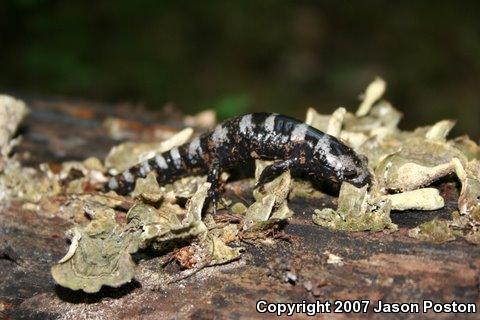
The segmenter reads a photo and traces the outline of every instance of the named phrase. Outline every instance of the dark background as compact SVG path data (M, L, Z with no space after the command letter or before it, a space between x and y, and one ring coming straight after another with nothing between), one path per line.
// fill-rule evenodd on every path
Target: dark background
M150 108L160 108L167 102L172 102L188 114L207 108L216 108L221 118L255 110L275 111L303 118L307 107L312 106L327 114L340 105L354 111L358 104L358 95L377 74L388 82L387 98L405 114L402 128L411 128L446 118L459 119L455 134L467 132L478 140L480 132L480 2L454 1L396 1L284 1L280 0L246 1L82 1L2 0L0 6L0 90L5 92L46 97L92 99L111 103L122 102L142 103Z

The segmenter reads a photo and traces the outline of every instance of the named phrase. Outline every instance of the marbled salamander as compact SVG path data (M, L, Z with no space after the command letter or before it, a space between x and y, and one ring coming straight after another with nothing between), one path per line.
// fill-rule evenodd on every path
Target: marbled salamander
M214 130L203 134L190 142L165 152L138 164L118 175L111 178L107 185L107 189L115 191L120 194L125 194L133 190L137 178L144 177L151 171L156 171L158 184L164 184L189 175L208 174L208 180L212 185L209 196L215 205L219 190L219 174L224 170L241 165L252 159L265 159L276 160L273 164L267 167L262 173L259 184L264 184L288 169L311 175L315 179L327 179L337 181L345 181L357 186L362 186L370 182L371 176L368 170L366 157L357 154L349 147L342 143L337 139L295 119L283 115L266 113L254 113L230 119L216 126Z

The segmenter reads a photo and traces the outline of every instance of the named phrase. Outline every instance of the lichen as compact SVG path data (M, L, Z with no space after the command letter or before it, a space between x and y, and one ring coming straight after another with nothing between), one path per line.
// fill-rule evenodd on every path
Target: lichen
M206 176L191 176L189 177L182 178L170 184L165 184L167 185L161 187L162 193L169 193L173 194L178 198L182 198L186 199L191 197L195 194L197 189L203 184L205 183L207 179Z
M450 146L442 142L429 140L425 138L413 138L402 144L401 150L395 153L385 156L375 169L375 173L381 188L396 191L405 191L414 190L428 185L442 177L453 172L454 168L452 161L454 158L461 159L462 163L466 161L466 157L457 149Z
M382 97L386 89L386 83L381 77L376 77L375 80L370 83L366 89L364 95L363 93L362 101L356 113L356 116L361 117L367 115L374 103Z
M456 234L451 227L451 222L444 220L437 219L433 219L433 220L426 222L415 228L409 230L408 234L410 237L425 241L436 243L442 243L450 241L455 240Z
M18 143L18 140L12 139L17 130L19 125L28 112L28 109L23 101L19 100L7 95L0 95L0 158L6 158L9 154L14 146ZM2 168L0 165L0 170Z
M346 189L342 186L338 200L339 206L337 210L328 209L316 210L314 216L315 223L335 229L355 231L368 229L369 212L368 207L380 203L384 205L389 202L388 210L437 210L445 206L445 202L437 189L430 187L437 181L448 175L456 174L461 183L460 196L458 202L459 215L463 218L455 220L450 227L459 236L463 236L475 242L480 219L480 167L478 163L480 156L480 147L465 135L449 141L448 136L455 124L453 120L442 120L432 125L417 128L412 131L399 130L398 125L403 115L387 101L381 99L387 84L381 79L377 78L368 86L356 113L346 112L342 118L337 117L336 129L340 128L339 137L359 153L368 156L370 170L374 172L373 184L366 192L355 191L349 201L345 199ZM321 114L310 108L306 114L308 123L323 131L327 130L333 116Z
M242 247L234 248L227 246L224 240L215 235L208 233L204 237L188 246L182 248L175 254L175 258L182 267L186 269L200 269L207 266L212 266L226 263L239 258L243 249Z
M135 265L131 257L138 249L153 244L157 248L164 246L167 242L193 238L206 234L208 230L201 219L201 212L210 184L205 183L197 191L184 208L176 204L163 202L158 209L150 205L140 202L136 203L127 214L127 225L121 225L115 220L115 210L100 204L90 202L85 205L85 211L92 220L84 227L77 226L67 232L72 240L71 246L66 256L56 265L52 267L52 275L57 283L74 290L80 289L86 292L98 292L103 285L117 287L130 281L134 276ZM228 259L229 255L223 258L220 254L233 254L225 248L220 248L216 255L216 259Z
M59 183L56 179L49 177L47 173L35 170L34 168L30 168L22 167L17 161L9 161L0 175L0 198L6 198L10 200L16 200L25 203L30 203L37 204L44 198L57 195L62 191Z
M139 244L137 239L140 232L139 230L118 226L115 220L115 212L111 208L98 206L86 210L92 218L92 222L83 227L78 226L66 232L71 237L72 241L70 248L66 256L60 260L58 264L54 265L51 270L52 276L57 283L73 290L82 290L89 293L98 292L103 285L117 287L130 281L134 276L135 265L130 254L137 251Z
M458 207L461 214L469 216L474 222L474 224L480 223L480 161L475 159L468 162L465 167L458 159L454 159L453 161L456 173L462 185L458 201Z
M244 214L247 210L248 208L245 206L246 205L240 202L238 202L231 206L230 211L236 214Z
M390 200L378 199L370 199L367 193L367 187L359 188L347 183L342 183L338 201L338 206L336 210L329 208L320 210L316 209L313 218L314 223L334 230L357 231L370 231L375 232L385 230L395 231L397 227L391 220L390 216L391 204Z
M477 227L476 227L470 231L465 237L466 241L467 241L472 244L479 245L480 245L480 229Z
M480 148L477 144L467 136L461 136L448 141L448 143L462 152L468 159L470 161L475 159L480 160Z
M210 266L229 262L238 258L243 248L233 248L226 245L224 241L220 238L216 236L209 234L202 242L201 240L200 246L204 246L206 248L208 264Z
M322 192L322 190L314 186L312 182L307 180L301 180L297 179L292 181L292 186L291 191L289 195L289 199L297 198L318 199L326 197L326 194Z
M254 189L253 194L255 201L252 205L249 206L245 213L245 217L243 230L250 230L257 229L270 219L277 221L285 220L290 217L293 213L288 206L287 200L290 192L292 179L289 171L286 171L271 181ZM258 182L262 172L272 162L256 160L255 182Z
M103 285L117 287L132 280L135 274L135 264L130 256L140 248L151 247L158 250L168 247L172 242L191 241L190 251L193 256L188 258L190 262L194 261L194 256L198 263L193 263L191 267L203 265L207 266L225 263L239 257L242 248L232 248L226 245L236 237L238 230L235 225L213 226L210 231L202 220L202 209L210 187L210 183L203 183L187 202L185 208L175 203L163 201L156 207L143 202L144 196L130 208L126 216L127 224L117 223L115 210L102 204L86 199L84 210L91 220L88 224L82 227L76 226L68 231L67 235L71 240L71 245L66 255L52 269L52 275L56 282L65 287L75 290L80 289L88 293L98 292Z
M146 178L137 179L134 191L132 193L133 198L141 198L147 201L153 202L157 202L162 199L162 191L157 181L156 176L154 172L150 172Z
M438 189L432 188L423 188L415 190L396 194L387 195L384 197L391 202L391 206L392 210L404 211L405 210L437 210L442 208L445 206L445 202L443 198L440 194Z

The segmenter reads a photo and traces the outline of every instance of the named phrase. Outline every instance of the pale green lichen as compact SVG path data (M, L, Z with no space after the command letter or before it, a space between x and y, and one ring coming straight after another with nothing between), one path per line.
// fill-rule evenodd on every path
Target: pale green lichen
M158 209L152 206L138 202L127 214L127 219L131 222L135 221L142 226L143 231L140 237L144 244L153 241L158 243L178 239L179 240L197 236L207 231L207 228L201 219L201 213L210 184L205 182L198 190L196 194L189 200L185 210L178 205L166 202L163 202Z
M310 107L307 111L306 116L305 123L313 127L314 127L323 132L326 132L328 128L329 122L331 118L331 115L323 115L319 113L314 109Z
M326 194L322 192L323 191L318 188L317 188L313 185L311 181L305 180L294 180L292 184L292 186L291 191L289 195L289 199L298 198L318 199L326 197Z
M14 136L20 123L27 114L28 110L24 102L7 95L0 95L0 204L10 200L19 200L23 202L39 203L44 191L46 195L55 194L58 190L58 185L51 182L32 168L23 168L17 160L10 157L11 149L20 141L20 137L15 139Z
M480 148L477 144L467 136L461 136L448 141L448 143L462 152L468 159L470 161L475 159L480 160Z
M398 228L391 220L390 216L391 204L389 200L375 199L370 199L367 193L367 187L357 188L350 184L346 183L342 183L338 201L337 211L329 208L321 210L316 209L312 219L316 224L336 230L355 231L370 231L375 232L387 229L393 231Z
M82 290L89 293L98 292L103 285L117 287L130 281L134 276L135 265L130 255L137 251L139 244L137 239L140 231L130 228L118 226L115 220L115 213L110 207L94 206L86 210L92 218L91 222L84 227L75 227L66 233L72 237L72 243L67 255L51 268L51 273L56 282L73 290Z
M127 213L127 225L120 225L115 218L115 210L95 202L86 202L85 211L92 221L83 227L75 227L67 233L71 240L71 245L65 257L60 260L58 264L52 267L52 275L57 283L74 290L80 289L89 293L98 292L103 285L117 287L130 281L134 277L135 266L130 255L140 248L150 246L157 249L162 249L172 242L187 240L194 241L193 247L196 253L206 265L213 265L227 262L239 257L241 248L230 248L224 243L239 233L235 226L216 227L210 233L202 218L202 209L210 187L210 183L203 183L188 201L184 209L177 204L164 201L157 207L138 201Z
M195 194L197 189L203 184L205 183L207 179L206 176L191 176L189 177L182 178L170 184L161 187L162 193L169 193L173 194L178 198L182 198L186 199L191 197Z
M208 226L209 232L210 235L215 236L222 240L224 243L228 243L236 241L238 233L239 233L238 225L233 223L221 224L214 223L214 226Z
M162 191L157 181L155 172L151 172L144 178L137 179L134 191L132 193L133 198L140 198L152 202L157 202L162 199Z
M58 195L61 191L61 187L59 183L56 179L49 178L47 174L43 172L40 172L32 168L28 168L22 167L17 161L10 161L4 168L2 173L0 175L0 198L5 197L12 200L16 200L25 203L39 203L43 198Z
M256 201L246 210L243 230L255 230L262 226L270 219L277 221L289 218L293 213L288 206L287 201L291 188L291 176L289 171L286 171L271 181L257 188L252 192ZM257 160L256 163L255 181L258 182L261 174L266 167L272 163L270 162Z
M461 213L469 215L478 223L480 223L480 181L479 179L467 177L466 179L462 181L462 186L461 191L458 202L458 206Z
M344 200L341 189L339 200L339 208L335 210L329 209L317 210L314 219L319 224L336 229L357 230L368 229L366 221L370 220L368 205L387 202L391 204L391 210L437 210L444 207L444 200L435 188L426 188L445 176L456 173L462 185L458 205L462 219L456 219L454 229L474 240L480 217L480 166L474 164L480 157L480 148L476 143L465 136L450 140L447 137L456 122L449 120L442 120L430 126L420 127L412 131L402 131L397 127L402 115L390 103L381 99L386 87L384 80L376 79L367 89L362 102L355 115L348 112L344 114L343 122L337 121L336 128L340 128L339 137L359 153L367 156L370 168L374 173L373 184L363 199L358 193L349 200ZM324 132L327 128L333 116L320 114L311 108L307 113L307 122ZM358 201L368 204L361 207L354 201ZM341 205L346 204L349 209Z
M424 188L396 194L390 194L385 196L384 198L390 200L392 210L404 211L405 210L437 210L442 208L445 206L445 202L438 189L432 188Z
M197 236L208 231L201 219L201 209L207 195L209 184L204 184L192 198L185 209L175 204L165 203L157 209L147 204L138 203L131 208L127 215L128 224L123 226L118 224L115 218L115 211L110 208L94 203L86 204L85 211L92 220L84 227L76 227L68 233L73 234L72 245L66 257L52 268L52 275L57 283L74 290L81 289L86 292L98 292L103 285L117 287L131 280L134 275L134 264L130 255L137 251L139 247L145 247L148 243L155 242L159 244L163 242Z
M435 243L442 243L454 240L458 234L451 228L451 222L444 220L437 219L433 219L433 220L426 222L415 228L409 230L408 234L409 236L420 240L427 241Z
M257 201L250 206L247 210L245 214L245 220L243 228L244 230L248 230L254 228L258 223L267 221L270 217L272 212L275 201L275 195L266 195L266 196Z
M465 163L466 158L459 150L441 142L424 139L413 138L402 144L401 151L385 156L375 169L375 174L378 180L380 187L387 190L402 191L414 190L428 185L442 177L454 171L454 167L452 161L455 157Z
M453 128L455 125L455 121L449 120L442 120L433 125L426 133L425 136L426 139L439 141L444 142L446 141L446 138L449 133Z
M346 113L346 109L342 107L334 111L329 121L326 133L335 137L339 137L341 132L342 126Z
M209 234L200 242L200 246L206 248L206 257L202 260L206 260L210 266L227 263L238 258L240 255L243 248L233 248L226 245L222 239L213 235Z
M472 244L479 245L480 245L480 231L479 227L476 227L470 231L465 237L466 241L467 241Z
M9 154L14 146L18 143L18 140L12 139L17 130L19 125L28 112L28 109L23 101L19 100L7 95L0 95L0 164L2 158L6 158ZM0 172L2 167L0 166Z
M462 184L462 186L458 202L460 213L470 215L475 221L480 223L480 161L476 159L467 162L465 169L459 161L455 161L456 172Z
M246 205L240 202L238 202L231 206L230 211L236 214L244 214L247 210L248 208L245 206Z
M386 89L386 83L381 77L376 77L375 80L370 83L366 89L363 95L362 103L360 105L356 113L356 117L361 117L366 116L369 112L374 103L382 97Z

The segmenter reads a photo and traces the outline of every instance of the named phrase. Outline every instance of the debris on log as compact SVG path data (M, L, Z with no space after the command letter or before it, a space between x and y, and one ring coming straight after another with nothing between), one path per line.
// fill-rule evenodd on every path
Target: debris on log
M387 84L378 78L367 88L360 107L355 114L339 109L331 115L322 115L310 108L306 123L340 138L369 159L370 170L376 174L371 188L357 188L345 183L328 191L285 172L262 188L253 188L266 163L258 162L252 175L229 180L216 215L204 206L209 186L204 177L189 177L165 186L159 186L153 174L139 180L133 193L126 197L101 191L109 176L157 153L183 143L191 137L215 125L215 114L210 111L188 118L161 111L132 110L127 106L114 108L88 103L28 101L29 115L20 123L27 113L25 104L8 96L0 99L0 113L10 116L0 123L0 276L0 318L19 319L215 318L261 318L255 309L257 300L296 302L322 300L371 300L367 314L379 319L393 316L372 311L378 302L452 302L479 303L480 231L480 147L465 136L448 141L447 136L454 123L447 120L409 132L397 128L402 114L382 98ZM335 319L362 318L366 315L332 314ZM392 318L404 319L415 316L397 314ZM438 318L433 312L425 314L421 318Z

